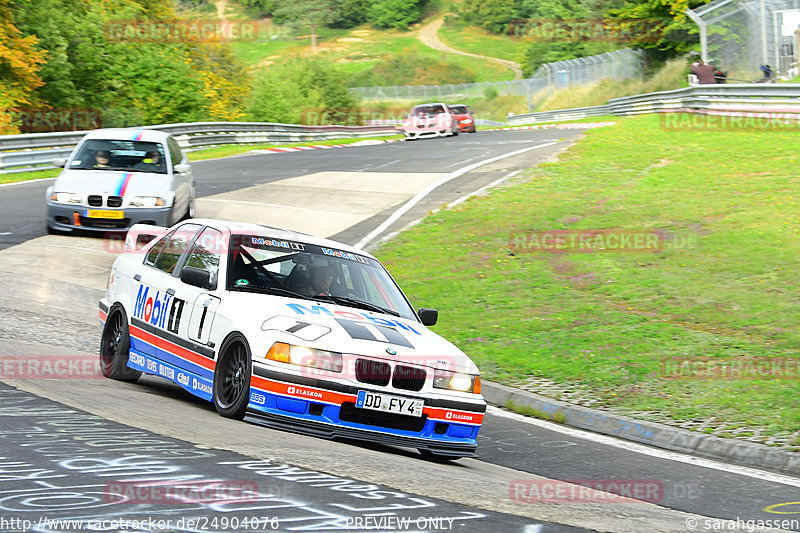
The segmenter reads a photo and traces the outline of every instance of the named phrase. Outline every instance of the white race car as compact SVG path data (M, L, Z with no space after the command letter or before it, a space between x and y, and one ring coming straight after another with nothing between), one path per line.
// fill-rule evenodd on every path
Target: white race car
M173 136L164 132L147 129L95 129L84 136L67 160L57 159L54 164L65 168L46 191L47 233L72 232L76 230L94 232L124 231L136 223L168 226L182 219L194 217L195 182L188 159Z
M428 329L438 318L436 310L414 308L378 260L363 251L333 241L264 226L194 218L168 229L136 224L127 235L125 249L111 268L106 295L99 303L102 326L100 361L105 377L135 381L143 372L167 378L194 394L213 402L220 415L240 419L248 414L266 425L328 438L343 437L419 449L423 455L446 459L475 455L477 436L486 408L477 367L460 349Z
M401 128L406 140L414 140L426 137L435 137L454 136L459 134L459 123L455 116L445 103L433 103L428 104L417 105L413 108L409 115L407 115Z

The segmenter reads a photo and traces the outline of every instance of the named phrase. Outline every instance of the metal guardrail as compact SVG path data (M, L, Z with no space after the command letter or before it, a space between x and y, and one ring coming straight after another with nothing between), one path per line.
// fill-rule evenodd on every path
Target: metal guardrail
M611 99L604 105L515 115L508 118L508 123L514 125L573 120L588 117L606 115L630 115L650 113L687 111L710 114L725 114L730 115L778 113L782 119L795 114L800 118L800 84L744 84L700 85L668 91L664 91Z
M328 140L347 137L362 137L392 135L397 132L394 128L387 126L310 126L274 123L230 122L203 122L199 123L167 124L143 127L142 129L155 129L173 134L181 147L187 149L217 145L296 142ZM53 158L67 158L87 131L43 133L0 136L0 174L56 168L52 165Z

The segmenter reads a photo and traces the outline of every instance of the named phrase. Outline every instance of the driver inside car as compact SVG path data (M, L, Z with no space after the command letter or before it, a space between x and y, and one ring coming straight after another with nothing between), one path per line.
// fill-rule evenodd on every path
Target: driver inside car
M312 266L310 269L308 281L308 285L301 290L306 295L310 296L325 295L330 295L329 290L333 281L334 275L332 269L326 266Z

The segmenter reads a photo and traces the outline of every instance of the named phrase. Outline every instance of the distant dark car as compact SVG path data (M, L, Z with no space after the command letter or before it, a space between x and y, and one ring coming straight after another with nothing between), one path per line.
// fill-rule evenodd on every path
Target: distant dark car
M470 109L466 105L458 104L448 106L450 110L453 114L458 124L459 132L475 133L476 131L475 119Z

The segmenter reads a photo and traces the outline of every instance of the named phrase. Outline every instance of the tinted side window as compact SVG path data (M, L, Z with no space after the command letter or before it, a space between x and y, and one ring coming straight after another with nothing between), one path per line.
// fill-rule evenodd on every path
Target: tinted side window
M170 235L166 235L159 240L151 249L146 256L144 262L146 265L153 266L158 256L163 249Z
M220 254L224 244L222 233L212 228L206 228L197 239L191 249L188 257L184 265L199 268L209 271L211 275L210 280L212 290L216 288L217 280L217 276L220 260Z
M158 269L168 273L172 274L179 259L192 241L200 226L195 224L184 224L166 238L166 243L152 266Z

